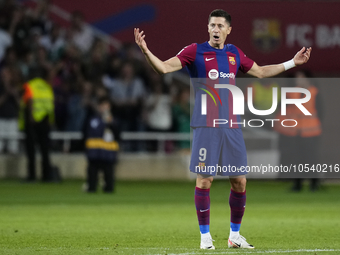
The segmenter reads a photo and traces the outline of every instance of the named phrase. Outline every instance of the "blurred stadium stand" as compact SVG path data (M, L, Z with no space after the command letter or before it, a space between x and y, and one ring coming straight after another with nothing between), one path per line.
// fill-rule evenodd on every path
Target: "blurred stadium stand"
M134 44L132 30L135 25L145 29L149 46L162 60L173 56L183 47L195 41L199 42L207 39L205 32L206 20L212 5L228 10L232 15L234 29L229 41L237 45L260 64L282 62L293 56L303 43L313 46L312 60L308 66L317 76L337 77L340 73L340 66L330 59L340 59L340 26L338 19L339 1L268 1L263 0L243 1L195 1L195 16L187 15L187 10L192 7L192 1L181 1L182 8L178 8L178 1L150 1L146 4L136 0L116 1L102 0L100 5L93 6L94 1L68 0L49 1L31 0L14 1L2 0L0 15L1 46L0 53L0 69L9 67L14 77L19 69L20 74L13 85L19 89L29 76L29 68L33 65L49 66L53 77L51 81L56 97L56 124L51 135L52 140L62 140L62 144L53 153L52 162L60 167L64 177L85 177L86 161L80 149L73 153L71 140L81 140L83 127L86 121L86 117L98 98L104 95L110 96L115 107L114 115L123 122L130 122L119 115L120 109L112 92L116 80L121 79L123 63L128 62L133 64L134 78L140 80L143 85L141 111L137 115L136 128L129 130L122 124L122 141L139 141L146 142L133 152L123 146L120 163L117 168L117 177L124 179L175 179L190 178L188 167L189 154L186 146L175 141L187 141L190 136L189 132L181 133L174 116L172 116L172 128L158 132L149 128L146 119L148 112L142 107L153 92L153 86L160 85L164 88L163 93L172 99L171 110L176 105L180 105L180 93L190 85L186 72L178 72L155 79L153 72L146 63L138 48ZM244 129L244 135L248 151L249 165L256 165L264 163L278 164L277 133L265 130ZM338 163L336 152L338 146L333 142L340 139L337 134L340 121L332 119L338 108L338 100L326 100L327 113L325 122L326 130L321 147L321 157L325 163ZM25 159L23 155L0 154L0 177L23 177L25 172ZM78 11L84 18L84 31L90 31L86 36L93 37L93 42L87 50L81 51L81 45L74 34L78 24L74 19L74 11ZM338 88L321 88L325 97L334 99ZM156 153L149 153L144 144L152 140L157 140ZM13 138L24 139L20 132L12 137L0 131L0 137L7 139ZM76 128L71 121L74 116L84 116L76 121L84 123ZM203 29L190 29L180 24L193 24ZM53 45L53 36L60 40L60 44ZM304 6L308 2L308 12L301 12ZM72 109L80 110L72 115ZM169 150L167 141L173 145ZM25 34L26 38L20 38L20 34ZM0 83L4 83L1 76Z

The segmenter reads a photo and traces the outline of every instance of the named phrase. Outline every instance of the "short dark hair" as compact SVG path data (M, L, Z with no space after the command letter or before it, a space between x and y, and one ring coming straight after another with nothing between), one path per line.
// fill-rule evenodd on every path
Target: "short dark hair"
M210 21L211 17L224 17L227 23L229 23L230 26L231 24L231 18L230 14L225 11L221 9L217 9L213 10L210 14L208 20L208 24Z

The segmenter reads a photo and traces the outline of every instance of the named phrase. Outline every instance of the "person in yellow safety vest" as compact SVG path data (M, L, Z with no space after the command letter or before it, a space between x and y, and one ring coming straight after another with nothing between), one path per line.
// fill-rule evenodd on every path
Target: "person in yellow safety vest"
M305 115L296 105L290 104L286 106L286 115L283 117L279 111L276 117L279 121L275 123L274 128L280 135L279 144L281 155L281 165L288 165L293 164L297 167L301 164L309 164L310 168L318 163L318 146L322 129L321 121L323 116L322 104L320 94L318 88L312 84L311 75L308 71L298 71L295 75L295 83L297 87L308 89L311 94L310 100L302 105L312 114L310 115ZM310 173L299 175L300 176L295 175L294 177L301 177L294 179L294 184L291 191L302 191L302 181L304 177L311 179L310 187L311 191L316 191L319 187L319 181L315 172L310 171ZM294 127L284 127L280 122L285 119L294 119L298 124ZM292 99L296 99L305 97L305 94L299 93L289 93L288 96ZM291 123L288 125L292 125L295 123Z
M281 97L280 88L277 82L276 82L272 79L271 79L265 78L267 79L263 79L261 84L258 80L249 85L253 88L253 104L256 110L265 110L270 109L272 105L272 101L273 93L272 94L273 88L277 88L277 94L278 102L279 102Z
M269 78L268 78L261 80L261 83L257 80L251 83L248 87L252 87L252 93L253 105L255 109L260 110L267 110L271 108L273 103L273 88L277 88L277 102L279 105L281 97L281 92L279 84L273 79ZM254 118L259 119L270 119L274 117L275 113L268 115L261 116L257 115L253 115L253 114L249 112L251 116L249 117L250 119ZM267 129L271 129L271 125L270 122L265 121L264 123L265 123L264 127ZM247 88L247 92L248 94L248 90Z
M50 127L54 120L54 94L51 85L44 79L47 75L47 71L41 69L32 71L36 76L23 85L24 94L23 95L20 106L19 121L19 128L25 131L25 141L26 153L28 160L28 174L25 180L28 182L32 182L36 181L35 147L36 143L39 144L42 157L42 181L47 182L53 181L52 167L50 163L49 148L50 141L49 137Z

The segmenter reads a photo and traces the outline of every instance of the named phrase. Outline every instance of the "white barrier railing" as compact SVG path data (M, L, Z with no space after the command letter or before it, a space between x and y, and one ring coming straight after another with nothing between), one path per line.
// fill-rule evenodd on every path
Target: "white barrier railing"
M122 140L157 140L162 141L171 140L175 140L179 141L184 140L190 140L190 133L179 133L169 132L165 133L161 132L122 132L121 135ZM53 140L80 140L83 138L83 134L80 132L68 132L52 131L50 134L50 138ZM271 139L276 139L276 134L272 132L256 132L252 133L248 132L243 132L244 139L265 139L263 138ZM22 132L6 132L0 131L0 139L12 139L21 140L25 138L25 134Z
M164 151L165 144L163 143L166 141L190 141L190 133L174 133L152 132L121 132L121 140L141 140L146 141L151 140L155 140L159 141L159 150ZM55 140L63 140L63 151L69 151L70 147L71 140L80 140L83 138L83 134L80 132L64 132L52 131L50 134L50 139ZM25 139L25 133L21 132L6 132L0 131L0 140L21 140Z
M171 133L151 132L122 132L121 135L122 140L164 140L162 141L169 140L178 140L176 141L185 140L190 140L190 133ZM53 140L80 140L83 138L83 134L80 132L66 132L52 131L50 134L50 138ZM10 139L21 140L25 138L25 134L22 132L6 132L0 131L0 139L4 139L6 140Z
M165 141L189 141L191 137L191 133L177 133L169 132L165 133L161 132L121 132L121 140L133 140L146 141L155 140L159 141L159 150L164 152L165 145ZM248 130L243 132L244 139L269 139L271 142L270 149L276 149L278 141L278 134L274 132L258 130L251 132ZM71 140L80 140L83 138L83 134L80 132L64 132L52 131L50 134L50 139L55 140L63 140L63 147L64 151L68 151L70 147ZM22 140L25 138L25 134L22 132L6 132L0 131L0 140Z

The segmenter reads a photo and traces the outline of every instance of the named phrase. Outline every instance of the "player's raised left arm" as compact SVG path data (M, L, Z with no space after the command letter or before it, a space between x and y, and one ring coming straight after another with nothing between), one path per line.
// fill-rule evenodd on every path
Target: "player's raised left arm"
M293 59L283 63L274 65L259 66L254 62L253 66L251 68L247 73L253 76L260 78L272 77L280 73L285 71L298 65L301 65L305 63L309 60L312 49L311 47L306 49L304 46L299 52L297 52Z

